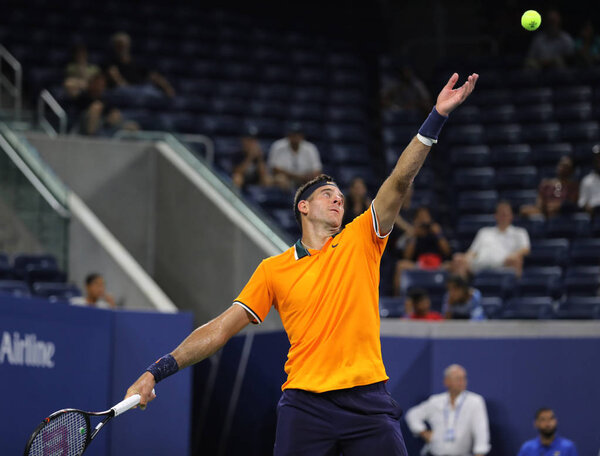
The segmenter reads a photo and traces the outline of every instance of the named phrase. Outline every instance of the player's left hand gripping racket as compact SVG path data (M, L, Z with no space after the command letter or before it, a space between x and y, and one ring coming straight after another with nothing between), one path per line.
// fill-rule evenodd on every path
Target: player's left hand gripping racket
M108 410L100 412L88 412L76 409L64 409L55 412L48 417L35 429L26 446L23 456L43 456L50 455L73 456L81 456L105 424L115 417L138 405L140 401L140 394L135 394L120 402ZM92 431L90 424L90 416L106 416Z

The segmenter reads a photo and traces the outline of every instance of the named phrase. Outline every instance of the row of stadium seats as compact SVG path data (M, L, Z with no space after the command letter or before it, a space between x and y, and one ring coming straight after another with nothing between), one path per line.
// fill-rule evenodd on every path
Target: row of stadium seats
M12 280L0 280L0 296L5 295L16 297L29 297L33 296L46 298L52 301L67 301L71 298L82 295L81 290L75 285L66 283L50 282L34 282L31 285L24 281Z
M577 320L600 319L600 297L572 297L559 301L547 296L539 297L523 297L513 298L506 301L498 297L482 298L482 306L487 319L562 319ZM404 318L404 298L381 297L379 302L380 314L383 318Z
M0 253L0 279L16 279L21 280L28 284L32 284L35 282L64 282L66 279L64 272L60 271L56 259L53 255L45 255L19 254L14 256L11 262L6 254Z

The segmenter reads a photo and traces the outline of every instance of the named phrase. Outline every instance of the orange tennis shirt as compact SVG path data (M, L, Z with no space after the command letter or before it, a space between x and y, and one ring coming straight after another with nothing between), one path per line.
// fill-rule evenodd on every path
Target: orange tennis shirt
M380 323L378 302L379 270L380 262L388 237L380 235L374 205L368 209L357 217L338 234L328 240L321 250L306 249L300 241L281 254L263 260L234 302L252 314L258 323L263 322L272 306L278 311L291 345L285 366L287 378L281 389L298 388L316 393L370 384L388 379L382 360L380 340Z

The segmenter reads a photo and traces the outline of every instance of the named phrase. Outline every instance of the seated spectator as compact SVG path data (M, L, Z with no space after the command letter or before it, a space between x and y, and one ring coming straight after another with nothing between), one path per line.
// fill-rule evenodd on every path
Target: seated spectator
M106 65L106 71L111 88L112 87L145 86L153 94L152 87L156 86L169 97L173 97L175 93L174 89L166 78L156 71L148 69L138 63L132 58L131 51L131 39L127 33L119 32L112 36L112 55ZM146 85L151 82L150 86Z
M384 86L382 90L381 101L383 109L388 110L402 110L413 111L424 114L428 114L431 109L432 101L431 96L425 85L417 76L414 71L410 66L405 64L396 69L395 78L389 81L384 82Z
M86 135L109 135L119 129L131 130L132 131L139 129L139 126L134 122L124 120L122 114L118 109L107 103L104 96L106 88L106 78L101 72L92 77L87 88L71 101L71 106L79 119L79 132Z
M268 186L270 182L270 177L268 174L263 152L257 138L257 131L256 127L250 126L240 140L241 150L237 155L232 176L234 185L239 188L243 188L247 185L253 185Z
M575 41L575 52L577 64L584 67L589 67L594 65L600 63L600 37L595 33L592 21L588 19L584 24L579 33L578 37Z
M82 91L87 90L90 80L100 72L100 68L96 65L92 64L88 62L88 56L86 47L80 43L73 48L72 59L68 64L66 68L64 86L66 92L69 97L74 98L78 96Z
M526 216L541 214L547 217L551 217L561 213L566 213L576 211L579 194L579 183L573 178L574 172L574 166L572 158L566 155L560 158L556 170L556 177L543 179L538 188L538 197L535 205L525 205L520 208L521 215Z
M556 434L557 428L557 420L553 410L546 407L542 407L536 412L535 416L534 427L540 435L536 438L525 442L521 447L518 456L560 455L561 456L578 456L578 453L573 442Z
M106 293L104 277L97 273L90 273L85 280L85 296L71 298L71 304L76 305L95 307L104 309L115 308L116 304L114 299L110 294Z
M343 223L342 221L343 226L352 221L353 219L367 210L371 204L372 199L368 196L368 192L366 184L363 178L359 177L354 177L351 182L348 191L345 196L344 205L345 207Z
M419 269L436 269L442 267L445 260L450 256L451 250L450 246L442 231L441 226L433 220L430 212L427 207L420 207L415 212L413 223L414 228L411 236L408 240L404 249L403 259L397 262L396 267L396 272L394 278L394 287L396 295L400 294L401 278L402 272L406 270Z
M493 227L483 227L477 233L467 253L456 253L453 258L451 268L453 273L466 278L472 273L488 269L499 269L508 268L513 270L519 278L522 273L524 257L530 253L530 242L528 234L524 228L512 226L513 214L510 203L506 201L501 201L497 204L495 215L497 225Z
M426 290L419 288L410 289L407 298L405 301L405 313L409 319L416 320L425 320L438 321L443 320L442 315L438 312L431 310L431 301Z
M579 207L585 210L593 216L597 215L600 211L600 144L596 144L592 149L592 171L583 178L581 184L579 194L579 199L578 203Z
M446 281L447 292L443 300L442 313L445 319L469 319L475 321L484 320L485 316L481 302L482 298L481 292L477 289L469 287L468 283L462 276L452 276Z
M293 123L286 137L278 140L273 143L270 149L268 160L268 164L274 179L274 183L281 188L285 190L293 189L300 186L304 183L317 176L322 172L322 166L320 156L316 147L313 143L306 141L302 130L302 126L298 123Z
M562 68L566 66L574 53L574 43L573 39L567 32L562 29L560 13L556 10L550 10L546 13L542 23L542 30L536 34L531 43L525 63L526 67L534 69L553 68Z

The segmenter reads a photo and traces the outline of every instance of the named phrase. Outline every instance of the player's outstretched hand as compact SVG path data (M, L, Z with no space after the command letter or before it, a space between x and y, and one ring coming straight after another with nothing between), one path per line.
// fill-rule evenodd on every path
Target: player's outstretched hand
M141 395L139 407L144 410L146 406L150 401L154 400L156 396L153 391L155 384L155 380L153 375L149 372L144 372L136 381L135 383L131 385L127 391L125 398L126 398L135 394Z
M479 76L476 72L468 76L467 81L460 87L456 89L453 88L458 80L459 76L456 72L450 78L447 83L441 91L438 96L436 104L436 109L441 115L448 116L457 107L464 102L466 98L470 95L474 88Z

